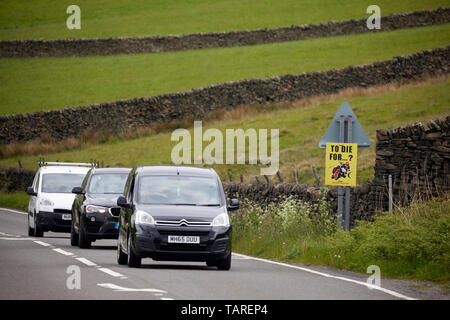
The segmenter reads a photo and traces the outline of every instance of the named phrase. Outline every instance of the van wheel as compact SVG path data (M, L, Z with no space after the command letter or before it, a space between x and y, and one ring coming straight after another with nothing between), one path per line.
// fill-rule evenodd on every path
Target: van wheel
M140 257L134 253L134 252L131 245L131 234L128 238L128 265L129 267L138 268L141 266L141 257Z
M117 260L118 264L122 265L126 265L128 261L128 255L123 252L121 245L120 239L118 239L117 252Z
M34 228L31 228L30 225L30 216L28 213L28 236L34 236Z
M79 238L77 233L75 232L73 219L72 218L71 227L71 233L70 240L71 246L77 246L79 243Z
M230 270L231 266L231 252L226 258L222 260L218 260L217 263L218 270Z
M91 247L91 243L90 239L89 239L84 226L83 219L84 218L80 217L79 222L78 244L80 248L84 248L87 249Z
M35 212L34 217L34 237L43 237L44 233L39 227L37 223L37 219L36 218L37 214Z

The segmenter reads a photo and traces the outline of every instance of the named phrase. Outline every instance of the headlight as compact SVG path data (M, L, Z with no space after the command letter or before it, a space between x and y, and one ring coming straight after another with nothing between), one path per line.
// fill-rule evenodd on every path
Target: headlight
M135 223L138 224L154 225L155 224L155 220L154 219L151 215L146 212L139 210L136 213Z
M212 223L212 226L220 226L229 227L230 225L230 221L227 213L222 213L215 217Z
M86 212L89 213L98 213L103 214L107 212L107 208L99 206L92 205L88 205L87 207L86 205Z
M40 200L40 205L43 206L53 206L54 204L55 203L51 201L51 200L43 198L43 199Z

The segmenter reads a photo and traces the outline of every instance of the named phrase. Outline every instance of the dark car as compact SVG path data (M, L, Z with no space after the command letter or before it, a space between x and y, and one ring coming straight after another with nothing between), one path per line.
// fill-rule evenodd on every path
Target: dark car
M238 209L239 203L237 199L231 199L231 205L227 206L223 189L220 179L214 170L201 168L168 166L135 167L130 173L123 196L118 198L117 203L120 207L119 230L117 257L119 264L127 264L131 267L140 267L142 258L148 257L158 261L204 261L209 266L215 266L222 270L229 270L231 266L231 223L227 211Z
M76 194L72 207L71 242L72 247L77 245L81 248L90 248L92 242L98 239L117 239L118 235L118 218L120 209L117 205L117 198L123 194L126 182L131 169L129 168L93 168L87 174L83 182L81 187L73 188L72 192Z

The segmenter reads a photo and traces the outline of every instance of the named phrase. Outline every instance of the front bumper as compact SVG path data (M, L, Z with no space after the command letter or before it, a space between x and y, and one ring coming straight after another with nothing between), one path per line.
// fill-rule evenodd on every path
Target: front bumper
M38 226L41 230L45 232L49 231L58 232L70 232L71 228L71 220L63 220L63 214L70 214L69 211L64 213L51 212L45 211L41 211L37 213L36 222Z
M87 213L85 219L85 223L86 229L88 236L91 240L102 239L118 239L118 230L116 227L118 223L118 217L113 216L108 213L103 214L95 213Z
M135 253L143 258L149 257L154 260L169 261L214 261L226 258L231 252L231 227L226 228L224 227L215 228L209 227L166 227L144 226L136 226L136 231L132 240ZM168 235L200 236L200 244L178 244L168 243Z

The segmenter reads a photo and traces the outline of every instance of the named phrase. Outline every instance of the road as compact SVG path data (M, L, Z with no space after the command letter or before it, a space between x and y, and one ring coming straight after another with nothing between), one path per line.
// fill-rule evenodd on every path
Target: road
M365 285L368 275L363 275L295 264L284 264L237 254L233 254L232 267L231 271L219 271L202 263L157 262L145 258L141 269L133 269L116 263L116 240L102 240L94 242L91 249L81 249L70 245L69 234L59 233L45 233L44 238L27 237L27 215L20 212L0 209L0 299L112 299L195 300L199 299L226 300L244 300L267 299L273 300L312 299L402 299L413 298L409 291L405 294L384 286L390 282L382 280L382 288L370 289ZM69 289L66 283L74 284L71 266L78 266L80 273L79 289Z

